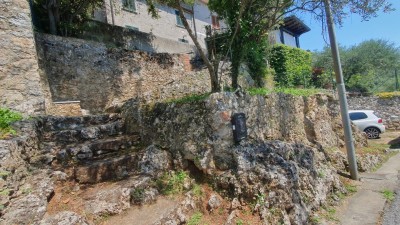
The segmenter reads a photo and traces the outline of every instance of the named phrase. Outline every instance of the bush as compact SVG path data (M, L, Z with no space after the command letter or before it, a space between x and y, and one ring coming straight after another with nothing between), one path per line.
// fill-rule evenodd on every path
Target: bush
M23 118L21 114L17 113L5 108L0 108L0 139L3 139L12 135L15 135L16 131L11 128L11 124L14 122L21 120Z
M312 69L312 62L311 53L298 48L294 48L289 46L283 45L275 45L271 50L270 54L269 59L271 66L276 72L275 80L280 87L291 87L302 86L306 87L310 86L311 81Z
M400 92L380 92L382 93L377 93L376 95L381 98L386 99L392 98L395 97L400 97Z

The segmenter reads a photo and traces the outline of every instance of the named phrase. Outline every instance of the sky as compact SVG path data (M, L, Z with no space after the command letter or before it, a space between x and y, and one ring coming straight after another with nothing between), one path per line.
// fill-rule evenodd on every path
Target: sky
M336 34L338 43L344 46L348 47L356 45L364 41L372 39L380 39L387 40L393 43L398 47L400 47L400 0L388 0L396 10L388 13L379 12L377 17L372 18L368 21L362 21L360 16L356 15L350 15L345 19L342 27L335 26ZM299 16L306 25L310 27L311 31L300 36L300 46L302 49L314 51L315 50L322 50L326 44L322 36L321 22L314 20L311 16L301 15ZM326 40L329 41L329 40L326 36Z

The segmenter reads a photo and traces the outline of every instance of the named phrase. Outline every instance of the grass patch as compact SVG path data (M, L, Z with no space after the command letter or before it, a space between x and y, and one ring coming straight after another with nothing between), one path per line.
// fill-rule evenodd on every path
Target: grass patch
M389 149L390 145L386 144L370 143L369 146L365 147L363 147L359 148L359 152L358 150L357 153L362 154L366 154L366 153L375 155L386 154L387 149Z
M319 170L317 176L318 174L318 177L322 179L323 178L325 178L326 174L325 176L325 171L321 170Z
M11 174L10 172L6 171L0 171L0 177L3 179L7 177L7 176Z
M309 219L312 224L320 224L321 220L321 218L317 216L313 215L315 216L313 216Z
M197 184L194 184L192 190L192 191L194 195L194 196L198 197L202 197L203 196L203 192L201 186Z
M4 139L16 135L16 131L11 127L11 124L15 122L23 119L22 115L20 113L14 112L8 109L4 108L0 108L0 139Z
M203 94L198 94L188 95L184 97L176 99L172 99L165 101L168 103L184 104L187 103L198 102L203 100L210 96L211 93L207 93Z
M355 185L349 184L351 183L348 183L344 184L344 186L348 193L353 193L357 192L357 186Z
M327 93L327 91L323 89L306 89L288 88L278 88L274 90L275 92L280 93L290 94L296 96L311 96L320 93Z
M8 189L4 189L0 191L0 195L3 196L8 196L10 194L10 190Z
M327 90L321 89L307 89L287 88L279 88L279 87L272 90L271 90L264 88L250 88L246 90L249 94L253 96L256 95L267 95L271 93L283 93L292 95L297 96L311 96L320 93L328 93Z
M395 193L392 191L387 189L383 189L385 190L381 191L382 194L385 199L391 202L392 201L395 199Z
M201 212L197 212L193 214L189 220L188 219L187 225L199 225L202 219L203 215Z
M237 219L236 221L236 225L244 225L244 223L242 219Z
M339 221L337 217L335 216L336 212L336 211L337 210L332 207L329 207L325 208L325 213L324 211L323 216L328 220L333 221L337 221L335 222Z
M250 88L246 90L249 94L253 96L258 95L267 95L273 92L272 90L269 90L265 88Z
M184 171L180 171L176 172L172 171L171 173L165 173L161 178L156 181L156 184L158 188L161 192L162 193L166 195L181 194L184 190L184 181L189 177L187 173Z

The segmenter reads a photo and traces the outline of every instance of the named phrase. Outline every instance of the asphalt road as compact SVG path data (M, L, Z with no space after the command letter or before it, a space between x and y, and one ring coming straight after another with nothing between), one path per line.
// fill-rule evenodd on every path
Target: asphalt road
M382 225L399 225L400 223L400 187L397 187L399 188L395 191L396 195L395 199L394 200L389 207L386 207L384 212Z

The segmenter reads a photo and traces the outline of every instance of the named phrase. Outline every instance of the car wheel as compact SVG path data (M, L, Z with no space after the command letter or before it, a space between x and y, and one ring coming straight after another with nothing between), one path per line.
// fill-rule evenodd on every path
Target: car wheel
M364 131L367 135L368 139L375 139L379 138L380 132L380 130L374 127L369 127L364 130Z

